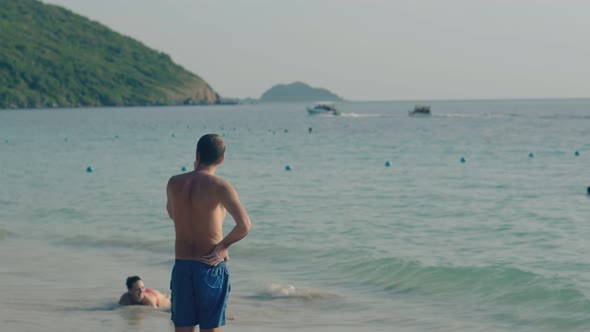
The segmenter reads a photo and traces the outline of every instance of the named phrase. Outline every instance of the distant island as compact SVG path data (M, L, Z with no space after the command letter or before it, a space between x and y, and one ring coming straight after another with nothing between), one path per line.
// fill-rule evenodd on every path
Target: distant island
M58 6L44 4L35 0L0 0L0 108L76 107L87 106L141 106L158 105L213 104L220 103L220 97L203 79L174 63L167 54L150 49L138 41L115 32L104 26Z
M342 101L342 98L326 89L322 88L315 88L301 82L295 82L290 84L279 84L272 87L261 95L260 102L302 102L325 101Z

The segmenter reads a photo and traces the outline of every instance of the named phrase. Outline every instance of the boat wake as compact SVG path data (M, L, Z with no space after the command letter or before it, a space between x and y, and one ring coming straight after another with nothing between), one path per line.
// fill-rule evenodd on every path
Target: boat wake
M511 118L519 116L520 115L514 114L502 114L480 113L476 114L456 113L452 113L442 114L436 113L438 114L434 114L431 116L438 118L481 118L498 119Z
M367 114L349 113L341 113L340 117L357 118L362 118L375 117L379 117L383 115L381 114Z

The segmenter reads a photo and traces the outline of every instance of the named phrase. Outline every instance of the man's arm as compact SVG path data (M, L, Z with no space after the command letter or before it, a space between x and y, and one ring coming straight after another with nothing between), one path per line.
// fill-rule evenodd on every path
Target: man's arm
M251 227L251 222L245 208L243 206L240 201L236 190L228 183L224 181L221 186L220 195L220 199L221 203L234 220L236 225L234 227L222 240L209 255L204 256L201 261L207 264L215 266L222 261L227 261L229 258L227 252L229 246L245 237L248 234Z
M167 190L167 201L166 208L170 219L174 219L173 217L171 205L172 193L172 188L171 182L172 184L172 178L170 178L170 179L168 182L166 192Z
M221 194L221 201L226 210L233 218L236 224L233 228L220 243L223 247L228 248L232 244L242 239L248 234L251 227L251 222L245 208L241 203L235 189L228 183L224 183Z

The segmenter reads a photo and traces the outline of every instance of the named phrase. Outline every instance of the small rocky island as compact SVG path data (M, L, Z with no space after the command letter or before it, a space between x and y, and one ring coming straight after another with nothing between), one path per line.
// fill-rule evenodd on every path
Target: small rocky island
M341 97L324 88L315 88L301 82L296 82L289 84L279 84L274 86L262 94L259 102L302 102L325 101L344 101Z

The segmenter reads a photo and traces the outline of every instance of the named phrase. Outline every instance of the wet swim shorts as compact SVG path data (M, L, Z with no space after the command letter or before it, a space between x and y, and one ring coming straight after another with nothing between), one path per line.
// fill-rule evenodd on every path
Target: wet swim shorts
M213 267L197 261L176 259L172 272L170 287L171 289L171 301L172 305L171 309L172 317L175 327L189 327L199 325L201 329L211 329L225 325L225 312L228 296L231 288L229 274L225 262L223 262Z

